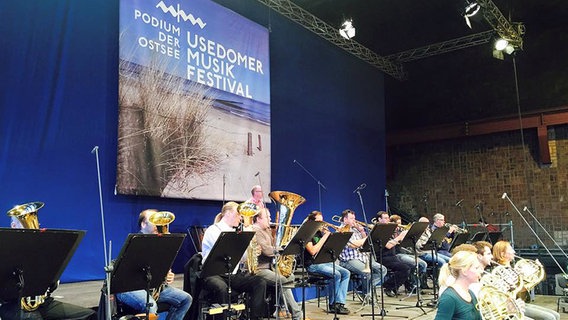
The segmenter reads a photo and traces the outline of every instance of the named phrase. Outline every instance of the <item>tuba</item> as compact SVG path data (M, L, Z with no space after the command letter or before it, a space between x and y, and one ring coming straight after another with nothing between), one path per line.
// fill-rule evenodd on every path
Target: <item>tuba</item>
M148 221L156 226L159 234L169 234L169 225L175 220L175 216L172 212L166 211L157 211L152 213L148 217ZM152 293L152 297L157 301L160 295L166 284L165 280L158 288L154 289Z
M18 205L7 212L7 215L11 217L16 218L20 223L24 229L39 229L39 223L37 215L37 211L44 206L44 202L31 202L26 204ZM23 310L30 312L34 311L45 301L46 295L41 295L33 297L21 297L21 306Z
M282 247L288 244L292 238L294 229L290 226L294 212L297 207L305 202L305 198L295 193L284 191L273 191L268 194L275 202L279 204L279 209L276 214L277 218L276 220L277 226L275 244L276 247ZM276 264L277 271L284 277L289 277L293 272L295 265L295 255L287 255L285 256L280 256Z
M246 253L246 265L248 270L251 274L255 274L258 269L258 256L261 254L255 234L251 240L247 248ZM238 205L237 210L243 217L243 222L244 226L248 226L252 225L252 221L253 217L259 213L260 211L257 205L251 202L245 202Z

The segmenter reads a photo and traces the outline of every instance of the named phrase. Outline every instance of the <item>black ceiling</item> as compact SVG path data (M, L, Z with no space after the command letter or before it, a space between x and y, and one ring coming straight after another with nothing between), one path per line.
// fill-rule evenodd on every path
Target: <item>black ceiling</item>
M386 98L387 130L394 130L472 120L514 114L517 110L514 68L512 57L506 57L503 61L493 58L491 44L486 44L418 60L404 64L409 79L401 82L386 76ZM460 12L464 2L453 0L291 0L301 7L331 25L339 27L345 18L351 18L357 30L354 40L383 56L489 30L490 26L484 20L472 23L472 30L467 26ZM526 111L555 107L568 104L568 0L492 0L504 15L514 22L522 22L526 27L524 38L524 50L515 55L521 110Z

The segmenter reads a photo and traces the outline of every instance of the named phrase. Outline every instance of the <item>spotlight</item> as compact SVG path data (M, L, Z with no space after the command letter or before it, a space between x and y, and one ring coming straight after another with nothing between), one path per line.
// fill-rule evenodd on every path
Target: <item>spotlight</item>
M494 46L495 49L501 51L505 50L509 43L506 39L500 38L495 41Z
M356 32L356 30L352 23L352 20L350 19L344 21L339 30L340 35L346 39L348 39L348 40L354 37Z
M480 12L481 7L477 2L473 1L466 1L466 6L465 6L463 15L466 22L466 23L470 29L472 28L471 24L470 19L471 18L478 14L479 10Z

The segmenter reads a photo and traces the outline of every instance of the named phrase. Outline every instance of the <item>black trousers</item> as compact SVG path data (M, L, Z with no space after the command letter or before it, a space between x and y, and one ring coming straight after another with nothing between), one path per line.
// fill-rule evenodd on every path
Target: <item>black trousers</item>
M250 316L252 319L261 318L266 315L266 281L261 277L252 275L247 272L240 272L231 276L231 289L237 291L238 293L245 292L249 295L250 301ZM228 294L228 284L229 278L225 275L220 276L218 275L203 279L203 288L207 300L213 303L227 304L229 299Z
M394 272L394 276L387 278L383 285L384 289L396 290L398 286L404 284L410 273L411 266L407 264L400 260L400 258L395 255L388 255L382 257L382 261L384 266L390 270Z

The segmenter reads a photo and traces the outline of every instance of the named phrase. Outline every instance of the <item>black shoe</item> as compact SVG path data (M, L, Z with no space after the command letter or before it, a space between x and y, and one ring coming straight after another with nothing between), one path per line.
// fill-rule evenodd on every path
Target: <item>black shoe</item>
M394 290L390 289L384 289L384 293L389 297L394 297L396 296L396 292Z
M346 308L345 308L344 304L338 303L335 305L337 314L347 315L350 314L350 310Z

